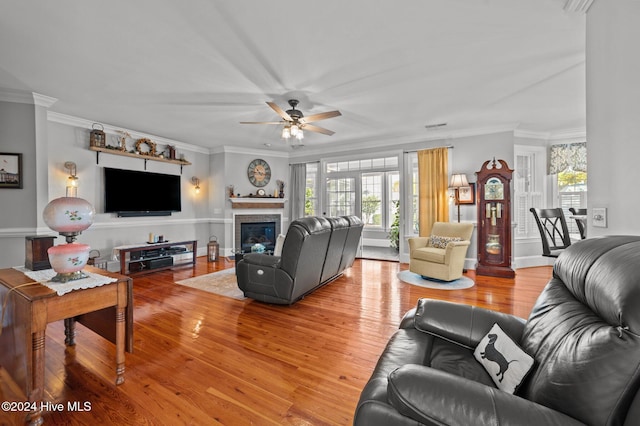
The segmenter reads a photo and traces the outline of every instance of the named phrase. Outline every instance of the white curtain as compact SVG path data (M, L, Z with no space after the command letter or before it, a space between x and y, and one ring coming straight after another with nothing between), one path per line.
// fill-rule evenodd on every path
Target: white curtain
M300 164L294 164L290 165L290 185L289 204L290 208L289 217L290 222L305 216L305 199L306 177L306 165L302 163Z

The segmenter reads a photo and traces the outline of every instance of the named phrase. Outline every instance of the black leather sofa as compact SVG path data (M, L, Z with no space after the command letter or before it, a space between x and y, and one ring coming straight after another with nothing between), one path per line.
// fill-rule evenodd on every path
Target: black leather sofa
M357 216L346 216L333 218L317 217L307 217L296 220L289 226L283 245L281 256L253 253L245 255L236 265L237 284L247 297L264 302L278 304L293 304L311 292L337 278L344 270L352 265L355 259L363 225L362 221Z
M392 336L360 398L354 417L354 425L584 425L640 425L640 236L613 236L582 240L566 249L554 264L553 276L537 300L528 320L471 306L421 298L416 307L405 315L397 332ZM492 379L473 355L474 349L494 323L498 323L509 337L534 359L533 367L514 394L497 389Z

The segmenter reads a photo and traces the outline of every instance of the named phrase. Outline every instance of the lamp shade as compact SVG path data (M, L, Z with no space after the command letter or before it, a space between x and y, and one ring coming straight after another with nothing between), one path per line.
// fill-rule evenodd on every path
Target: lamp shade
M49 228L60 233L78 233L90 227L94 221L95 210L89 202L81 198L73 197L60 197L48 203L43 212L43 219Z
M465 174L452 174L451 179L450 187L455 188L465 187L469 186L469 184L467 178Z

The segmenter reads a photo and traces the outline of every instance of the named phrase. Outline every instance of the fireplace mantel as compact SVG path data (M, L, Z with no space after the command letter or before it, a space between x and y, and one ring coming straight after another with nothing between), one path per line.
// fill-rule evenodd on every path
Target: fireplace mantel
M287 200L283 198L267 197L262 198L258 197L240 197L236 198L229 198L233 209L259 209L280 208L284 208L285 201Z

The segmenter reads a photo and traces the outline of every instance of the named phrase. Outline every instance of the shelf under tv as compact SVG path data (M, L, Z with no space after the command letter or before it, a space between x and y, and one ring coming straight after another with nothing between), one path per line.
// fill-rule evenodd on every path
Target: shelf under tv
M197 255L197 240L187 240L174 242L167 241L163 243L146 243L115 247L114 250L118 252L118 257L120 261L120 273L124 275L137 275L161 270L190 265L195 268ZM188 260L182 259L186 255L191 255ZM176 249L183 246L184 250ZM172 252L171 248L175 248Z

